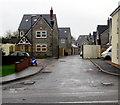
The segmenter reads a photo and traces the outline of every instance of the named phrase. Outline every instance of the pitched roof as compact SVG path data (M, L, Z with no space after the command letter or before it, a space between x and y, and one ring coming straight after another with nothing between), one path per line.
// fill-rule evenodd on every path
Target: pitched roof
M88 39L89 35L79 35L78 40L77 38L77 43L81 44L85 42L88 42Z
M98 24L97 29L99 35L103 33L107 28L108 30L108 25L99 25Z
M58 28L59 32L59 38L67 38L69 34L71 34L70 28L68 27L64 27L62 28Z
M52 27L52 25L50 21L50 14L25 14L22 19L18 29L20 30L24 29L22 30L29 30L31 28L31 24L34 25L41 16L46 22L47 22L50 27ZM54 19L56 19L56 15L54 13ZM31 22L31 20L32 20L32 21Z
M120 5L109 15L112 16L117 13L120 9Z

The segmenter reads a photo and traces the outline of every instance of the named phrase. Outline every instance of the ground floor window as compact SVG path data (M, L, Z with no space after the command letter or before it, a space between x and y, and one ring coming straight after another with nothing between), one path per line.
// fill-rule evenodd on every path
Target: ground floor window
M47 44L37 44L36 47L36 52L47 52Z

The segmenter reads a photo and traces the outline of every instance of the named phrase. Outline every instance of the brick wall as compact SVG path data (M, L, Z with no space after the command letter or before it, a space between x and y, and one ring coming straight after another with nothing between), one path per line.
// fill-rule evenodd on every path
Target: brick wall
M30 67L30 63L31 59L29 58L24 58L26 59L21 59L21 60L15 63L15 72L18 72L28 67L29 65Z

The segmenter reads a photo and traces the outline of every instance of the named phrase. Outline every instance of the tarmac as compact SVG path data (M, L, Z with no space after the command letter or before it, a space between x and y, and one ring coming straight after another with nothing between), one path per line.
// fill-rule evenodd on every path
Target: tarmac
M116 76L120 76L120 68L118 68L115 66L114 66L106 61L101 59L90 59L91 62L96 66L97 66L98 69L103 72L109 74Z
M44 68L44 66L43 66L37 65L39 66L29 66L29 67L25 69L20 72L19 72L9 75L2 77L0 77L0 84L4 84L18 80L26 78L37 74L41 72ZM96 67L97 65L97 68L101 71L106 73L109 74L117 76L120 76L120 69L110 64L104 60L98 59L89 59ZM41 60L39 58L38 62L39 60L39 64L43 64L47 61L45 59Z

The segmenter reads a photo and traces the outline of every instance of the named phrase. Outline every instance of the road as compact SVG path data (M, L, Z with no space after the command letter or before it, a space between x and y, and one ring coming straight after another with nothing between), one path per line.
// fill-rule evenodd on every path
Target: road
M108 102L112 103L113 102L117 102L118 98L118 77L116 76L109 75L99 71L89 60L85 60L81 58L77 55L78 56L69 56L54 60L54 63L52 60L52 63L45 68L42 73L36 75L26 79L4 85L3 86L3 94L2 92L3 98L3 103L66 103L88 103L103 103ZM23 82L28 80L36 83L30 84L23 84Z

